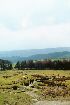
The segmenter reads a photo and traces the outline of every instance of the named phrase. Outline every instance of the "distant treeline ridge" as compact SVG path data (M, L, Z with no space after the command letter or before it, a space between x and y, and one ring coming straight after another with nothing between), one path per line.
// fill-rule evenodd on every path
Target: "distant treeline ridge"
M30 69L43 70L49 69L50 71L51 69L58 70L70 70L70 60L47 60L39 61L27 60L29 61L24 61L20 62L18 61L15 66L16 69L21 70L19 69L23 70L26 69Z
M39 60L35 61L31 60L19 62L19 61L16 63L14 67L13 66L13 65L10 61L6 60L4 60L0 59L0 70L12 70L14 68L20 70L29 70L27 69L36 70L47 70L45 69L53 70L51 69L58 70L70 70L70 60L43 60L37 61Z

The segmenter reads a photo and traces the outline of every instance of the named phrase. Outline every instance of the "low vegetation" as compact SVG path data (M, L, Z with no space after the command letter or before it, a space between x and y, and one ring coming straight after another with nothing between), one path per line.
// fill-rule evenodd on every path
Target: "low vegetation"
M33 102L40 100L62 100L60 99L65 100L70 100L70 71L64 71L60 70L54 71L56 70L50 70L50 73L49 70L7 70L5 71L0 71L0 105L33 105Z

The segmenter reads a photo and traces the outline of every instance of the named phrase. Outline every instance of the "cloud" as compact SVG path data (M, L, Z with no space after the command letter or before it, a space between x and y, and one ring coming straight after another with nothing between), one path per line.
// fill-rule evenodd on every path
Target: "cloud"
M55 24L56 22L56 18L51 16L47 18L47 24L52 25L50 24Z
M70 9L70 0L64 0L64 4L65 8Z
M70 46L70 18L69 20L70 14L70 1L68 0L33 0L1 0L0 3L0 50L5 50L22 49L29 49L38 48L55 47L66 46Z
M46 26L40 26L29 29L25 29L25 31L23 27L23 30L15 31L12 32L12 30L8 30L6 27L0 26L0 49L2 50L6 50L21 49L29 49L40 48L53 47L66 46L70 46L70 33L69 26L70 28L70 23L66 23L62 24L58 24Z
M13 13L17 12L16 13L20 11L20 10L23 11L23 12L28 10L28 11L32 10L32 11L36 9L37 7L37 10L43 7L47 7L47 9L51 9L54 5L56 1L57 0L33 0L35 1L31 0L13 0L11 1L7 0L4 0L0 1L0 10L1 8L0 12L2 10L3 13L5 11L7 14L9 12L11 16L11 13ZM49 8L49 6L50 6L50 7ZM15 15L16 14L14 14L14 15Z
M37 19L38 20L43 16L42 23L45 23L46 20L48 20L47 24L48 23L49 23L55 20L52 19L56 16L53 16L49 16L50 13L52 15L52 12L54 15L56 8L57 10L58 4L59 3L55 1L57 0L10 0L12 1L8 0L1 0L0 3L0 21L1 21L3 22L4 20L4 24L5 26L11 29L17 29L19 28L20 30L20 27L24 27L24 28L29 26L34 25L35 17L32 16L37 16ZM44 18L46 18L45 20L44 22ZM38 25L38 21L37 22L37 26ZM41 25L41 22L40 23Z
M36 26L41 25L49 24L53 24L66 21L70 20L67 18L70 17L69 15L69 11L68 13L67 10L68 4L70 8L70 4L69 0L56 0L58 1L54 0L10 0L12 1L8 0L0 0L0 23L1 23L5 24L3 25L9 28L10 29L14 30L18 30L24 27L24 29L29 27L30 29L30 27L34 27L36 24ZM66 10L66 14L65 12Z
M32 22L31 19L30 14L27 13L25 16L24 15L21 21L21 28L23 29L30 28L32 26Z

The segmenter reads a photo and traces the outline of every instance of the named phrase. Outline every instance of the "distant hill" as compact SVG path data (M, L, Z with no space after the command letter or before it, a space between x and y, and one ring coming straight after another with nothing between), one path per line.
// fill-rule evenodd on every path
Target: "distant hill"
M26 50L22 50L8 51L0 51L0 57L27 57L38 54L47 54L57 52L62 52L66 51L70 52L70 47L60 47L58 48L50 48L42 49L38 49Z
M47 59L52 58L52 59L55 58L53 59L58 58L70 58L70 47L60 47L58 48L52 48L40 49L26 50L22 50L8 51L0 51L0 57L1 59L5 59L9 60L13 62L17 62L19 59L19 61L32 59L33 60Z
M1 59L6 59L12 61L14 63L18 62L17 61L30 60L37 60L50 59L55 59L66 58L70 59L70 52L66 51L62 52L58 52L46 54L38 54L27 57L14 56L12 57L4 57Z
M65 51L63 52L58 52L46 54L39 54L28 57L26 58L36 60L47 59L51 59L64 58L70 58L70 52Z

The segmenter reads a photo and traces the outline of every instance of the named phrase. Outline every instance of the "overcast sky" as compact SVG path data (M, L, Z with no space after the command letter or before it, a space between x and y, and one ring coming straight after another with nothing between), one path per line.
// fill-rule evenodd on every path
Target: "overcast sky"
M0 0L0 51L5 50L11 50L28 49L36 49L41 48L58 47L70 47L70 0Z

